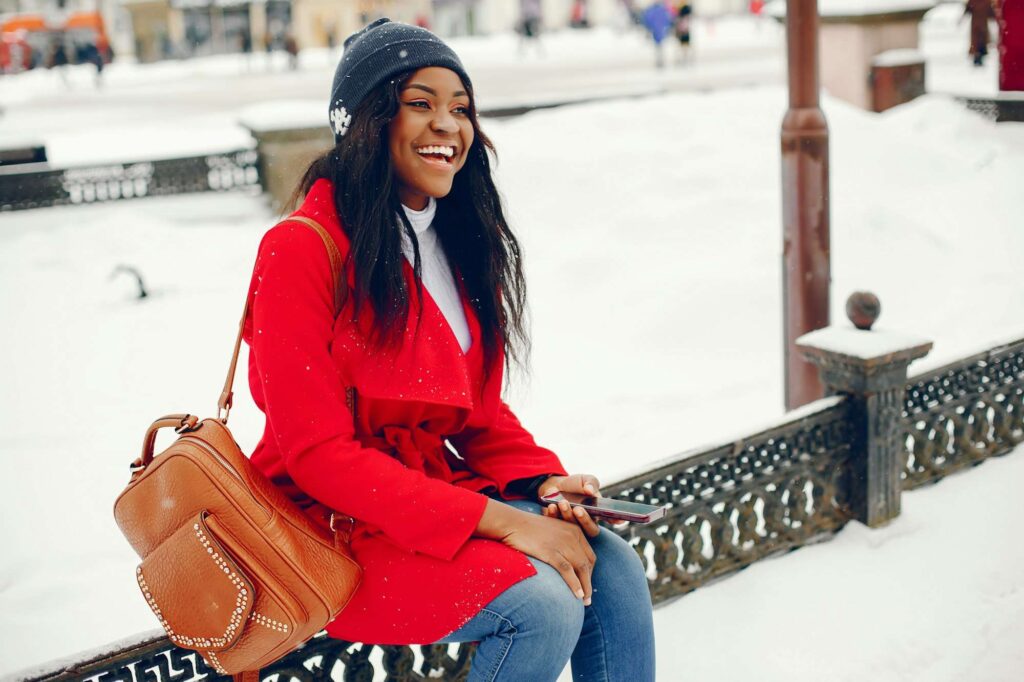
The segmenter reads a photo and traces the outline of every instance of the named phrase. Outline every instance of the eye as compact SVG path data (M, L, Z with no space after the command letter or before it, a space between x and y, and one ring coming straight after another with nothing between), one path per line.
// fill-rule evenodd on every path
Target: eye
M454 112L463 115L469 115L469 107L465 105L459 105L455 107Z
M404 103L409 106L427 109L431 108L428 102L424 100L412 100Z

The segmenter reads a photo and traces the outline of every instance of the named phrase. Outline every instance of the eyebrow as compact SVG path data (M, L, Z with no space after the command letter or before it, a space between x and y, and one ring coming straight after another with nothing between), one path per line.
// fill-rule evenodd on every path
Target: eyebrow
M437 92L431 87L417 83L406 85L406 89L418 89L426 92L434 96L437 96ZM453 93L452 97L468 96L467 92L462 90L458 90Z

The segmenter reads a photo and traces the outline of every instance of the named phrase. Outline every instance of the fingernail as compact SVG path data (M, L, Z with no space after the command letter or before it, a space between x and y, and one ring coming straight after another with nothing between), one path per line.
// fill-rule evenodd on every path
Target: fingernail
M582 517L583 515L583 509L579 507L575 508L574 513L578 516Z
M578 589L576 592L576 596L581 599L584 597L584 593L582 589Z
M585 606L587 606L591 605L592 599L590 598L586 598L583 603L584 603Z

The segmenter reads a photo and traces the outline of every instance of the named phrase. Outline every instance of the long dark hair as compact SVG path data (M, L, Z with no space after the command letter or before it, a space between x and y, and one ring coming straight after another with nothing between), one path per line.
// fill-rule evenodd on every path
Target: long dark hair
M414 72L410 71L381 84L355 108L348 133L332 148L311 163L284 209L294 207L318 179L325 178L334 182L336 210L351 245L343 268L353 274L354 287L344 292L345 300L351 295L355 315L368 304L373 312L372 342L383 348L401 344L409 311L411 295L403 275L402 231L413 245L417 308L422 312L421 266L417 238L401 206L389 150L388 126L398 113L402 88ZM479 127L472 88L467 84L474 137L464 165L455 176L450 194L438 200L433 224L450 265L460 278L481 326L485 365L488 373L502 348L505 362L525 366L530 349L525 320L526 293L520 247L505 218L500 197L491 174L491 156L497 157L492 143Z

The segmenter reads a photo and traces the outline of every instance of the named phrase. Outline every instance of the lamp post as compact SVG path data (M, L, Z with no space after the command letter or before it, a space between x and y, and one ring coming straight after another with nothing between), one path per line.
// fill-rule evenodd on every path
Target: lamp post
M796 350L795 340L803 334L829 325L830 252L829 217L828 127L819 103L818 26L817 0L787 0L786 17L789 105L782 124L781 134L784 244L783 271L785 404L789 410L824 396L817 369Z

